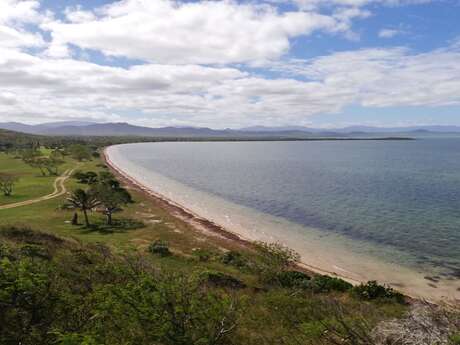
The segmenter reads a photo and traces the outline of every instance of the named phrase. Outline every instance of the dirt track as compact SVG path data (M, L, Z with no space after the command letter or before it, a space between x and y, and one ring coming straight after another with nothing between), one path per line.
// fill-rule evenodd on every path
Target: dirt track
M74 169L68 169L60 176L55 179L54 184L54 191L50 194L37 198L15 203L0 206L0 210L14 208L18 207L32 204L48 200L64 195L67 191L65 186L65 182L73 173Z

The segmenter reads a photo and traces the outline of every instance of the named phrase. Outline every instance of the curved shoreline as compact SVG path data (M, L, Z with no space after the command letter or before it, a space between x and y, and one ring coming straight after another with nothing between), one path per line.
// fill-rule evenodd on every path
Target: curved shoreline
M252 246L254 241L249 239L214 222L201 216L184 206L159 193L156 192L146 186L133 177L126 173L111 161L106 151L109 147L103 149L103 160L118 176L126 184L139 190L141 193L157 202L165 209L178 218L195 228L199 225L206 230L218 235L230 241L235 241L241 245L248 247ZM322 269L319 267L302 262L298 262L299 268L303 269L312 273L334 276L345 280L355 285L362 282L344 275L339 275L335 272Z
M302 255L302 262L298 264L300 269L319 274L324 274L341 278L353 284L357 284L371 280L376 280L383 282L401 291L407 296L412 298L421 299L436 303L439 302L458 303L459 299L456 292L452 292L452 287L451 283L440 286L434 290L428 287L429 283L420 272L416 274L398 265L392 269L397 269L398 275L392 275L387 266L385 268L389 276L381 275L384 270L377 274L379 266L368 266L375 274L367 275L368 271L349 271L336 265L337 261L333 261L333 266L327 261L318 261L316 257L312 257L308 255ZM166 196L153 190L117 165L111 160L107 151L111 146L104 149L103 156L106 163L124 182L142 193L175 217L185 222L197 230L205 233L217 235L228 241L234 241L243 246L251 248L253 243L259 239L247 238L238 231L232 231L228 227L220 225L216 222L204 217ZM323 269L317 264L323 264L332 268L327 269ZM315 265L307 263L309 259L315 261ZM404 278L394 280L395 277ZM340 273L336 273L336 268ZM322 259L330 258L328 256ZM348 275L348 271L352 276ZM376 273L378 277L375 279Z

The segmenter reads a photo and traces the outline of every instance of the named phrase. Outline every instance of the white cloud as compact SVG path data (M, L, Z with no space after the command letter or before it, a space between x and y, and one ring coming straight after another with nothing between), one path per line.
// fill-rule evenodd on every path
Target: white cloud
M0 24L11 23L15 22L24 23L37 23L41 21L42 15L38 11L40 5L39 1L31 0L0 0Z
M232 68L191 65L147 64L126 68L102 66L90 62L34 56L9 49L0 50L0 88L2 92L0 103L0 119L37 117L62 119L69 118L90 118L109 121L122 120L152 125L186 124L219 127L259 124L282 125L292 123L308 123L310 116L323 113L338 112L346 106L354 104L370 107L409 106L436 106L460 104L460 51L453 46L448 48L415 55L404 48L382 49L366 49L332 54L308 61L299 61L279 65L277 70L286 74L285 78L268 79ZM305 80L296 80L292 76L304 76Z
M414 54L404 48L374 49L364 49L357 51L341 52L314 59L308 62L300 61L281 66L277 69L293 75L301 75L321 83L326 87L338 90L348 91L355 96L348 102L371 107L406 106L440 106L456 104L460 104L460 50L457 46L453 45L447 48L435 50L427 53Z
M7 47L39 47L45 45L42 36L38 33L33 33L27 32L24 28L24 24L37 24L41 22L44 17L39 12L39 1L4 0L0 0L0 46Z
M358 104L367 107L460 105L460 46L457 41L448 47L424 53L415 53L403 48L367 49L334 53L309 60L278 60L290 49L290 38L311 33L316 30L353 34L351 28L353 19L369 17L371 13L364 7L372 0L329 0L339 6L328 15L302 11L281 13L269 5L238 4L234 2L205 2L183 3L164 0L153 1L125 0L91 11L85 11L78 7L66 9L64 21L56 21L50 13L40 12L37 1L0 0L0 62L0 120L34 120L79 118L112 121L127 121L147 125L196 125L216 127L235 127L258 124L280 125L289 124L307 124L311 115L338 112L346 106ZM128 67L106 66L73 58L68 44L99 50L108 55L143 59L149 62ZM36 30L30 31L25 24L38 25L50 31L53 41L47 44ZM259 73L243 71L248 65L228 67L239 61L261 69ZM46 47L46 53L28 54L24 47ZM263 77L268 68L283 77ZM385 1L395 5L403 1Z
M350 7L357 8L366 6L374 4L378 4L386 6L395 6L414 5L428 3L437 0L287 0L287 2L292 2L296 4L303 9L315 9L323 7ZM285 0L274 0L274 2L283 1Z
M401 33L401 31L396 29L383 29L379 31L378 36L381 38L391 38Z
M53 38L53 47L59 47L60 52L65 52L65 45L70 43L82 48L99 50L108 55L126 57L161 63L195 64L222 64L260 61L278 58L289 50L290 44L289 39L296 36L309 34L316 30L334 32L348 29L350 17L358 14L344 14L340 17L328 16L313 12L304 12L300 11L280 13L274 7L267 5L243 4L230 1L176 2L165 0L148 1L136 0L123 0L89 12L84 12L79 9L67 9L66 14L69 21L57 21L44 24L43 28L50 31Z

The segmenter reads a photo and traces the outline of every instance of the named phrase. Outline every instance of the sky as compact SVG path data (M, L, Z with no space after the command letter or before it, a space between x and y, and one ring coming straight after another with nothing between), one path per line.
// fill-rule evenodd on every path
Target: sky
M460 0L250 0L246 1L90 0L0 0L0 122L11 121L30 123L65 121L127 122L147 126L193 126L219 128L236 128L252 126L301 126L331 128L359 125L375 126L460 125Z

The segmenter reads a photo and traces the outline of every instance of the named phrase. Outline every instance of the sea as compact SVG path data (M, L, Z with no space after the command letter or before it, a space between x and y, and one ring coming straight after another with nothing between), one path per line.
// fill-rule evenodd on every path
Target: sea
M207 218L248 239L282 243L298 251L306 265L320 272L338 275L357 282L375 279L415 296L430 299L460 299L460 138L431 138L414 140L306 141L208 142L172 142L127 144L113 146L108 149L110 160L124 172L155 192L200 216Z

